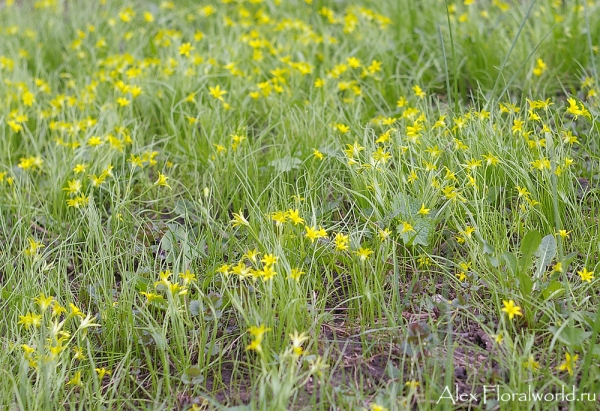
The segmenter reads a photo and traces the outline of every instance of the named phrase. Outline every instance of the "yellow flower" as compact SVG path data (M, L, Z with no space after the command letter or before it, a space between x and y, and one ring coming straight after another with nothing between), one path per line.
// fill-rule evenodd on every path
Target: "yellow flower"
M82 184L81 180L74 179L69 181L68 182L68 186L67 188L63 188L63 191L66 191L71 195L77 194L81 189L82 188Z
M218 85L214 87L209 87L209 94L215 98L219 100L223 101L223 95L227 94L227 91L225 90L221 90L220 86Z
M242 226L250 226L249 222L246 219L243 214L241 209L239 213L233 213L233 215L234 219L229 222L231 222L233 227Z
M374 253L371 249L367 248L360 247L358 251L355 251L355 254L359 257L361 261L366 261L370 256L370 255Z
M262 280L266 282L267 281L273 278L277 273L271 265L265 265L262 270L258 270L257 274L261 276Z
M140 292L140 294L146 297L146 302L149 304L155 301L162 301L163 299L163 297L161 295L157 294L144 292Z
M257 259L257 256L261 253L256 249L252 250L248 250L244 256L248 258L251 262L256 263Z
M293 279L297 282L299 281L301 275L305 274L305 272L297 268L293 268L290 273L289 277Z
M27 359L31 358L31 353L32 355L35 351L35 348L33 348L29 346L26 344L22 344L21 347L23 349L25 358Z
M93 136L88 139L88 145L92 147L95 147L100 145L103 144L101 137Z
M246 351L251 350L253 350L259 352L259 353L262 352L261 342L263 341L255 339L246 347Z
M594 278L593 274L595 273L592 271L588 271L587 268L584 267L582 271L578 271L577 274L581 277L582 281L591 283L591 282Z
M385 241L386 240L390 237L391 233L391 232L387 226L384 230L379 229L378 234L380 238L381 241Z
M260 353L262 350L261 345L263 337L266 332L271 331L271 328L266 328L264 324L259 325L261 326L251 326L247 331L253 336L253 340L246 348L246 350L254 350Z
M14 121L14 120L10 120L6 122L9 125L13 131L13 132L18 133L23 130L23 127L19 124Z
M536 62L536 66L533 71L533 74L537 76L540 76L546 71L547 67L543 60L539 58L538 58Z
M278 257L272 254L266 254L261 260L262 263L267 266L271 266L277 263Z
M190 52L196 49L188 42L189 43L183 43L179 48L179 54L188 57L190 57Z
M69 317L72 317L79 316L80 318L84 318L85 316L83 312L76 306L72 303L70 303L69 306L71 310Z
M518 192L518 197L528 197L530 194L527 189L528 188L517 186L516 189Z
M405 386L409 387L412 390L416 390L417 388L420 384L418 381L414 380L410 380L405 383Z
M84 173L87 167L87 164L83 163L79 164L75 164L77 165L73 168L73 172L76 174Z
M196 281L196 277L194 273L192 273L188 270L186 270L185 273L179 273L179 277L183 280L183 284L186 285L193 281Z
M325 157L324 156L323 153L318 150L313 148L313 155L316 159L321 160Z
M38 250L39 249L44 247L45 245L41 242L36 241L31 237L28 238L29 247L28 247L24 249L24 253L29 256L36 255Z
M499 160L499 158L490 153L487 154L482 156L486 162L486 163L488 166L492 166L498 164Z
M264 334L267 332L271 331L271 328L267 328L264 324L259 325L261 326L252 326L247 330L255 339L262 340Z
M348 249L349 240L349 236L338 232L334 238L334 241L336 245L336 250L339 251L343 251Z
M84 356L83 348L79 346L74 346L73 349L74 356L73 357L74 359L80 361L85 359L85 354Z
M72 199L67 200L67 205L70 207L79 208L88 204L89 202L89 196L84 196L86 195L82 194Z
M121 107L128 106L130 103L131 102L127 99L123 97L119 97L117 100L117 102Z
M224 275L228 275L231 268L231 266L227 264L223 264L215 271L218 272Z
M578 359L578 355L571 356L571 354L567 353L565 353L565 362L564 362L556 368L560 371L567 371L571 377L572 376L574 375L574 369L576 365Z
M294 354L298 356L302 355L304 351L302 345L304 341L308 340L308 338L305 334L304 332L300 334L299 335L297 331L294 331L294 333L288 335L292 343L292 350Z
M336 127L339 132L343 134L347 133L350 131L350 127L346 125L342 124L336 124Z
M413 232L415 231L413 227L410 223L406 222L401 222L402 226L401 234L403 234L409 232Z
M538 159L530 163L533 169L536 169L542 171L545 169L550 169L551 164L549 159L545 157L541 158L543 159Z
M286 213L287 217L292 221L294 225L300 224L304 223L304 219L299 216L299 210L297 209L289 209Z
M504 309L503 307L500 311L506 312L509 317L511 321L514 317L516 315L522 316L521 308L518 306L516 306L513 300L508 300L510 301L503 300Z
M27 314L23 316L24 315L19 316L20 320L19 320L18 324L22 324L28 330L31 326L38 327L41 325L41 321L42 317L41 315L29 312Z
M33 300L39 305L41 311L44 312L53 304L54 297L50 296L46 297L44 293L42 293Z
M52 305L52 317L58 317L67 311L66 310L63 306L62 306L56 302L56 299Z
M529 369L533 371L535 371L539 369L540 367L539 363L537 362L533 356L529 356L528 360L524 363L524 366Z
M323 227L319 226L319 230L317 230L317 234L319 238L324 238L328 237L328 235L326 231Z
M133 154L131 154L130 157L131 158L127 161L131 163L133 169L135 169L137 167L143 168L144 166L142 158L140 156L136 156Z
M308 238L313 242L317 239L319 238L319 236L318 232L314 226L313 227L305 226L306 234L305 232L305 237Z
M287 220L287 213L282 211L276 211L271 214L271 217L276 224L278 226L286 222Z
M460 234L465 237L467 238L471 238L472 237L472 233L476 231L476 229L475 228L468 225L467 225L464 231L460 231Z
M111 373L111 371L104 368L104 367L102 368L95 368L95 370L98 376L98 381L99 379L101 382L105 375L110 375Z
M239 261L238 264L232 267L232 272L242 278L244 278L250 275L251 275L251 269L245 265L243 261Z
M167 287L168 291L173 295L183 295L187 294L188 290L187 288L183 287L181 287L179 283L171 283L167 285Z
M81 375L81 371L77 371L74 375L67 383L67 385L81 386L82 384Z
M418 214L425 215L429 214L430 210L431 209L425 208L425 204L423 203L421 207L417 213Z
M154 185L160 186L164 186L170 189L172 189L171 188L167 182L168 177L160 172L158 172L158 178Z
M426 96L426 94L421 88L419 85L414 85L412 89L417 97L422 98Z

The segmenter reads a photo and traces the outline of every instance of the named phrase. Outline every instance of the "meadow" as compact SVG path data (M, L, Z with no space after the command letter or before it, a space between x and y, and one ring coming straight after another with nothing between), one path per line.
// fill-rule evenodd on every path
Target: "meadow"
M0 382L1 410L357 410L382 411L444 409L595 410L600 400L599 338L600 216L600 2L596 0L201 0L6 0L0 1Z

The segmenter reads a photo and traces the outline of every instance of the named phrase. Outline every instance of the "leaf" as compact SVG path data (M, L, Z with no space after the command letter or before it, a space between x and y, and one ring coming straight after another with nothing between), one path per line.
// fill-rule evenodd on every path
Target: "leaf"
M135 288L138 292L147 290L150 282L148 279L143 277L139 275L135 275L134 280Z
M221 350L220 345L213 342L210 342L206 344L204 351L206 356L211 357L217 355Z
M507 265L507 266L511 271L514 276L517 273L518 269L518 262L516 257L513 253L507 252L503 252L502 256Z
M195 205L190 201L182 199L176 201L173 212L185 219L189 219L198 222L202 219L198 215Z
M480 244L482 248L483 253L487 255L493 255L495 251L493 247L489 244L490 243L482 238L480 238Z
M555 256L557 251L557 244L556 240L553 235L547 235L542 238L541 242L534 255L537 257L536 270L534 278L540 278L545 271L547 266L551 263Z
M401 373L399 369L394 365L392 361L388 361L387 365L386 366L386 372L389 378L394 379L396 379L400 377Z
M533 280L531 279L526 271L519 271L518 273L518 277L520 290L524 297L525 296L529 296L531 293L533 289Z
M572 252L563 258L562 263L562 267L565 272L567 271L570 265L573 261L578 255L578 253L576 252Z
M546 300L553 298L557 298L561 296L564 292L564 290L561 283L560 282L555 280L555 281L550 282L550 283L542 292L542 297Z
M199 315L202 310L202 305L200 301L198 300L192 300L189 305L189 312L192 317L197 316Z
M277 172L287 172L293 169L298 169L303 161L295 157L287 156L282 158L274 160L269 163L270 166L274 167Z
M428 246L430 241L430 236L433 229L433 224L430 218L421 218L414 221L413 227L414 231L405 232L401 234L401 238L407 246L412 246L419 245ZM401 224L396 228L400 232L402 231L403 225Z
M492 266L496 268L499 267L500 263L499 259L497 257L490 255L488 255L488 260Z
M558 327L550 326L549 331L553 333L557 338L560 341L571 349L580 350L583 343L585 341L592 335L592 332L583 331L582 329L573 327L563 327L561 331Z
M519 261L519 267L521 272L526 272L530 268L531 264L531 258L540 245L542 239L540 233L536 231L530 231L522 238L520 249L521 253L521 257Z
M201 383L205 380L201 370L198 366L189 366L183 374L181 379L184 384L191 385L196 385Z
M384 216L384 223L398 216L402 219L407 219L411 216L416 216L422 204L415 198L407 194L400 192L392 199L390 207L392 211Z
M207 297L214 307L215 308L219 308L221 307L223 302L222 300L222 296L219 294L215 292L210 292Z

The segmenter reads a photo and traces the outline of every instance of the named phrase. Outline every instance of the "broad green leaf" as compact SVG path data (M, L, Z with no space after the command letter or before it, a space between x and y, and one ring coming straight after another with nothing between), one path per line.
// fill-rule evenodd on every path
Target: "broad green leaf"
M384 221L388 221L399 216L402 219L407 219L412 216L417 216L417 213L421 207L421 203L415 198L407 194L401 192L394 196L391 202L391 211L384 216Z
M516 257L513 253L507 252L502 253L502 257L506 263L507 266L511 271L514 276L517 273L518 269L518 262Z
M386 372L389 378L396 379L394 378L398 378L402 375L401 374L400 370L394 365L392 361L388 361L387 365L386 366Z
M556 240L553 235L547 235L542 238L541 242L535 253L536 258L537 257L535 277L533 278L540 278L545 271L547 266L551 263L555 256L557 251L557 244Z
M195 366L191 366L186 369L181 378L181 380L184 384L191 385L196 385L201 383L205 380L199 367Z
M139 275L135 275L134 280L135 287L138 292L144 291L145 292L148 288L150 281L146 278L143 277Z
M528 273L523 271L519 271L518 276L519 284L521 293L525 296L529 296L531 293L533 289L533 285L534 285L533 281L528 274Z
M583 331L582 329L573 327L566 327L561 329L557 327L549 326L549 331L553 333L557 338L561 342L569 347L569 348L577 350L581 350L582 345L592 334L592 332Z
M287 156L282 158L274 160L269 163L270 166L274 167L277 172L286 172L299 168L302 163L302 160L291 156Z
M202 310L202 305L200 301L198 300L192 300L191 302L190 300L189 308L190 316L198 316Z
M412 246L420 244L424 246L428 246L430 241L430 236L433 230L433 221L429 218L420 218L415 220L413 227L414 231L407 232L400 234L402 239L407 246ZM402 231L403 226L401 223L398 227L398 232Z
M519 268L521 272L527 272L530 267L532 262L531 260L532 256L538 248L541 242L542 238L540 233L536 231L530 231L522 238L520 249L521 253L521 257L519 261Z
M564 294L564 290L561 283L560 282L555 280L555 281L550 282L546 288L542 290L542 295L545 300L546 300L559 297Z
M499 258L491 255L488 255L488 260L492 266L496 268L499 267L500 263Z

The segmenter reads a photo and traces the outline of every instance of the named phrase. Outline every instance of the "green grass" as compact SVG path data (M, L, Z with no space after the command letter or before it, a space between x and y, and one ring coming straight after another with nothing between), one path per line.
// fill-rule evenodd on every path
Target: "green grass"
M404 0L355 2L272 0L204 2L41 1L0 3L0 333L0 407L11 410L96 410L229 409L234 410L595 409L600 392L598 286L600 244L598 46L600 6L597 2ZM570 394L575 386L579 402L553 395L542 402L518 396L522 393ZM448 399L462 393L465 403Z

